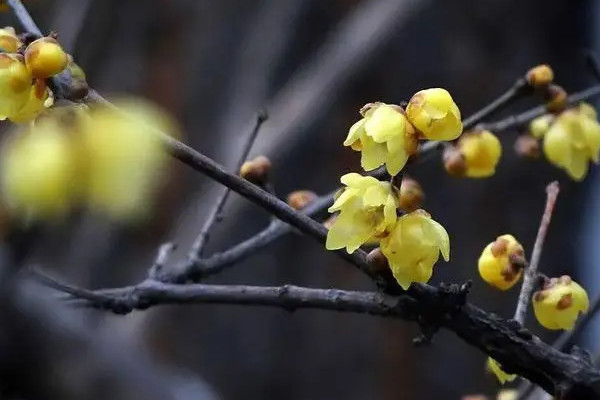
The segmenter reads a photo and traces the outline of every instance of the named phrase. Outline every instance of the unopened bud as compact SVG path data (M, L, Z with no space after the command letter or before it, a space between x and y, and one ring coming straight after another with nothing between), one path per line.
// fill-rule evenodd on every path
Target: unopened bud
M514 145L514 149L517 155L524 157L535 159L540 156L540 146L538 140L529 134L525 134L518 137Z
M307 190L298 190L290 193L287 198L287 204L296 210L300 210L305 208L309 204L317 198L317 196L314 192Z
M263 184L267 181L269 172L271 168L271 164L268 158L261 155L251 160L244 162L240 169L239 174L241 177L247 180L256 184Z
M400 192L398 197L400 209L408 213L420 209L424 199L424 194L423 190L421 186L416 180L409 178L405 177L401 183Z
M526 77L528 84L534 88L539 88L544 87L548 85L552 82L554 78L554 74L552 69L549 65L543 64L532 68L527 72Z
M562 111L566 108L567 104L567 93L560 85L550 84L547 88L545 95L546 99L546 109L550 112L557 113Z
M444 166L446 170L451 176L460 177L464 176L466 172L467 167L465 159L460 150L453 146L449 146L444 149L443 156L443 160Z
M68 62L68 58L67 54L53 37L43 37L34 41L28 45L25 51L25 62L27 67L31 72L34 77L44 79L51 77L63 71L67 66Z

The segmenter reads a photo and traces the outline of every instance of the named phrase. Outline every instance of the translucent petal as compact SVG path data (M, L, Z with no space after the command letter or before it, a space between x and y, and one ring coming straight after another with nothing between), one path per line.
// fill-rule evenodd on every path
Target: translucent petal
M387 197L391 190L389 186L384 183L380 182L378 184L368 187L365 191L362 197L365 206L370 207L383 205L386 201Z
M370 171L375 169L384 164L387 158L387 149L385 144L374 143L370 145L364 145L361 155L361 164L362 168L366 171Z
M359 193L359 190L354 188L346 188L338 197L335 201L334 204L327 210L331 213L340 210L345 204Z
M380 105L374 109L373 113L366 120L364 128L367 135L371 137L376 143L383 143L395 137L404 137L406 120L403 114L390 105Z
M361 135L364 134L364 129L365 119L363 118L352 125L349 131L348 135L343 144L345 146L349 146L351 145L358 140L359 140Z

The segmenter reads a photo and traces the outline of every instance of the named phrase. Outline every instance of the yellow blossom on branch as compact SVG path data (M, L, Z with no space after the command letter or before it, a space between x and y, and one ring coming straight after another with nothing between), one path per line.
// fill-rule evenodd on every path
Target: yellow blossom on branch
M31 73L26 68L21 55L8 53L0 53L0 115L3 119L17 112L27 101L31 93L32 82L33 82Z
M48 78L61 72L67 67L69 61L67 53L63 50L59 43L53 37L43 37L34 41L28 45L24 53L26 66L31 72L34 77L43 79Z
M432 88L419 91L410 99L406 109L406 115L411 124L421 132L427 139L434 140L450 141L459 137L463 129L460 111L447 90L440 88Z
M33 84L30 89L30 93L28 98L21 107L11 114L7 116L10 121L17 123L24 123L32 120L46 107L52 106L53 98L51 97L51 93L43 79L35 79Z
M361 111L363 118L354 124L350 129L344 145L361 152L361 166L366 171L373 170L385 164L389 174L393 176L397 175L406 163L410 155L416 151L418 144L414 128L407 120L402 109L398 106L382 103L373 103L365 106Z
M565 275L559 278L553 278L548 280L540 291L537 291L533 296L533 306L535 315L539 323L546 328L552 330L559 330L557 329L572 330L580 313L587 313L589 306L589 299L586 291L569 277Z
M521 278L524 266L524 251L522 246L511 234L506 234L498 237L494 242L488 244L483 251L478 261L478 269L481 277L489 284L501 290L508 290Z
M598 163L600 154L600 125L596 119L591 117L589 111L574 108L566 111L559 115L545 134L543 148L546 156L550 162L565 170L572 179L580 181L586 176L589 162Z
M329 209L331 213L339 211L339 215L332 224L327 235L326 248L332 250L340 249L345 247L348 253L352 253L362 245L370 240L376 239L393 226L397 219L396 210L398 205L396 195L391 184L387 182L381 182L375 178L362 176L356 173L350 173L341 177L341 181L346 187Z
M22 44L20 40L17 36L15 31L13 27L8 26L4 28L0 29L0 50L7 53L16 53L19 48L20 48Z
M460 151L464 158L465 168L464 174L468 177L475 178L483 178L493 175L502 153L502 148L499 140L494 134L486 130L481 131L475 131L467 133L461 136L458 145Z
M430 215L423 210L417 210L399 217L391 232L379 242L381 249L388 261L394 277L403 289L408 289L413 282L419 282L424 283L428 282L432 275L434 265L442 254L444 260L448 261L450 256L450 247L448 234L442 225L432 219Z

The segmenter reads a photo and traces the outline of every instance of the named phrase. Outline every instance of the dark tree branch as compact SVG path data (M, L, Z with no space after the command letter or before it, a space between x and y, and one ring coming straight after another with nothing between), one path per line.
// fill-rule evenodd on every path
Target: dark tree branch
M198 236L195 240L188 255L188 262L191 263L197 262L203 254L204 249L208 241L211 228L221 217L222 212L231 191L230 188L224 188L216 202L213 209L210 212ZM257 115L255 123L245 143L241 154L234 171L235 172L239 171L242 165L246 160L254 142L263 123L266 121L267 117L266 113L261 112Z
M518 374L538 384L550 393L562 392L565 400L600 399L600 373L577 356L563 353L545 343L521 326L491 313L486 312L469 303L461 304L465 296L453 285L437 288L421 284L419 290L421 298L417 300L411 295L392 296L376 292L362 292L331 289L313 289L287 285L279 287L259 287L253 286L196 284L184 285L168 284L148 280L143 285L99 291L102 296L114 297L110 302L97 302L70 296L77 305L113 310L114 301L120 304L121 310L143 309L162 304L212 303L279 307L289 311L305 308L311 308L368 314L422 322L434 316L440 325L452 331L464 340L499 361L508 372Z

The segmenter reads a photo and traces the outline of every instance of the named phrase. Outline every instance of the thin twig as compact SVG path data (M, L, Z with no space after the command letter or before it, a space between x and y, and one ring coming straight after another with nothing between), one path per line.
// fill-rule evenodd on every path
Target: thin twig
M148 275L149 279L154 279L158 276L160 276L165 265L173 251L176 249L176 244L169 242L162 244L157 251L157 255L153 264L149 270Z
M547 194L547 198L545 207L539 227L531 256L530 262L526 270L513 319L523 325L534 286L537 276L537 272L545 240L558 195L559 191L559 185L556 181L549 184L546 189Z
M209 239L209 235L212 228L215 223L220 220L223 208L231 192L230 188L226 187L222 191L214 206L206 220L199 234L193 244L188 255L188 261L193 262L198 261L203 254L204 249ZM246 160L254 142L262 125L267 119L267 114L264 112L260 112L256 117L255 123L245 143L239 159L234 171L235 172L239 171L242 165Z

